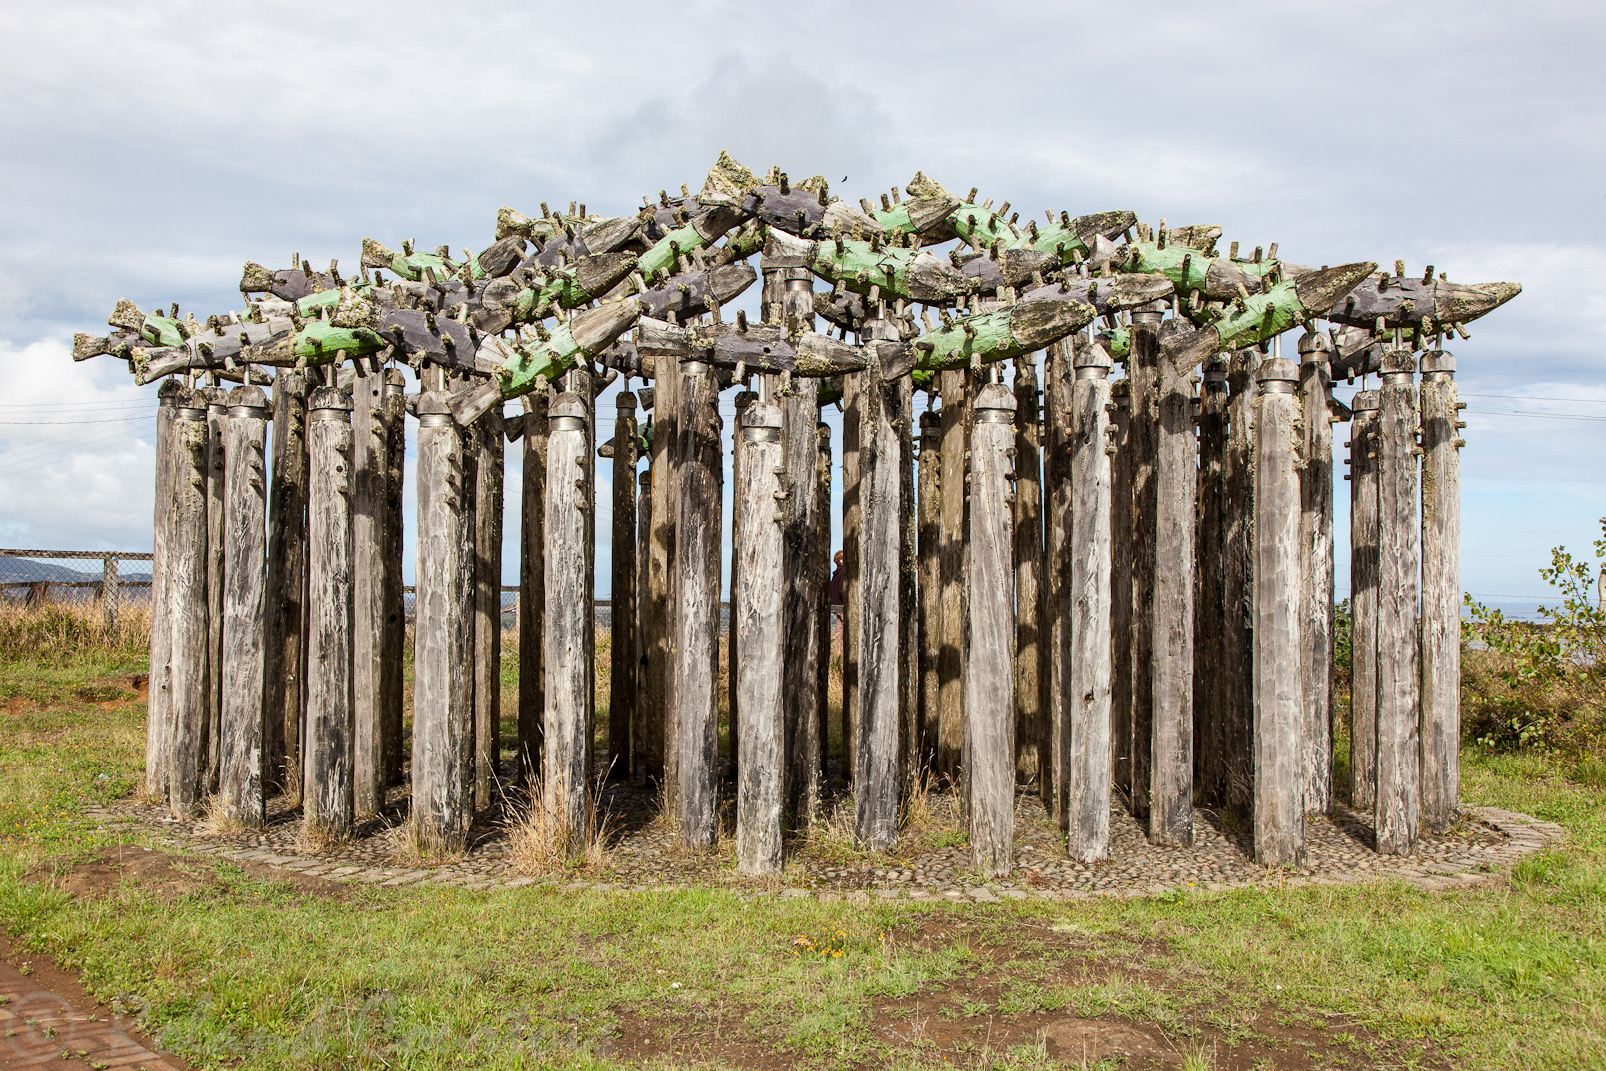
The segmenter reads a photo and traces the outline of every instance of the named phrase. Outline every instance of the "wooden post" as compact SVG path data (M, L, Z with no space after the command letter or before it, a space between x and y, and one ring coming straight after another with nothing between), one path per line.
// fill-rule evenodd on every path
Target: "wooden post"
M353 792L355 813L360 816L382 812L386 785L384 651L388 614L386 572L389 466L383 370L356 375L352 385L351 437L352 617L352 690Z
M107 555L103 559L102 597L103 627L108 636L116 637L118 629L119 591L118 568L118 559L116 555Z
M1149 839L1156 844L1187 845L1193 843L1193 682L1197 453L1193 391L1195 356L1178 351L1193 334L1182 319L1174 319L1164 332L1158 363L1158 418L1155 446L1155 523L1152 619L1152 675L1153 705Z
M1269 357L1258 366L1255 424L1254 504L1254 629L1253 633L1254 757L1254 841L1256 862L1268 866L1299 864L1304 858L1304 815L1302 746L1303 725L1300 668L1299 484L1296 463L1298 402L1293 393L1299 370L1293 361Z
M637 661L635 675L637 700L633 708L632 733L632 777L637 784L644 784L648 773L646 761L647 713L651 702L645 693L648 658L648 609L650 547L653 529L651 472L645 468L637 477L638 492L636 509L637 525L637 553L635 586L636 598L634 620Z
M390 369L385 373L382 391L382 420L384 435L385 496L379 537L383 548L382 573L383 634L381 640L381 703L380 716L384 782L385 787L402 780L404 759L403 680L406 618L403 587L404 501L406 420L405 401L406 378L400 370Z
M570 371L563 391L551 404L548 421L545 539L545 711L543 763L544 804L548 821L574 851L585 844L591 831L586 797L591 783L593 740L594 670L591 658L593 619L593 580L589 565L588 543L593 539L592 486L587 476L592 446L591 377L586 371Z
M721 566L722 462L717 380L710 364L686 359L680 366L678 516L676 542L677 625L675 639L676 812L681 841L685 847L712 847L717 835L716 760L718 701L718 644Z
M1442 832L1455 822L1458 806L1459 783L1460 609L1459 542L1460 508L1459 485L1459 401L1454 377L1455 357L1441 349L1423 354L1421 392L1422 464L1422 680L1421 809L1422 823L1430 832Z
M1375 823L1378 852L1386 854L1409 854L1417 840L1420 816L1419 651L1419 530L1417 515L1418 453L1413 375L1417 364L1413 353L1395 349L1383 355L1378 427L1379 451L1379 553L1377 639L1377 750Z
M465 753L472 731L473 541L462 433L451 414L443 391L427 390L417 402L418 434L416 469L418 513L415 620L414 701L411 821L415 840L425 851L442 854L462 850L472 818L472 785L466 779Z
M167 555L168 626L171 630L168 676L171 732L167 779L168 799L173 817L184 819L194 816L202 795L202 769L205 732L210 716L210 690L207 683L210 644L208 605L206 468L209 433L205 403L199 392L186 390L179 395L170 441L171 501Z
M741 434L745 412L758 398L757 392L745 389L737 392L735 400L735 425L738 433L732 438L731 467L733 490L731 517L731 554L729 568L729 585L731 612L731 625L726 634L728 744L731 776L739 778L740 744L740 695L736 686L737 670L740 660L740 630L735 627L736 592L741 582L741 562L736 549L742 545L745 504L740 491L745 477L746 449L745 435Z
M520 681L519 694L517 776L526 786L534 783L541 770L545 703L545 614L546 600L545 533L549 395L544 390L523 396L526 408L522 418L521 528L520 547L519 644Z
M504 499L504 460L505 422L501 405L494 405L475 421L477 456L475 467L474 522L475 647L473 788L475 809L489 808L500 757L501 712L501 600Z
M1043 582L1044 622L1049 670L1046 722L1048 762L1044 770L1043 798L1051 816L1063 831L1069 828L1068 800L1071 733L1070 715L1073 708L1071 566L1074 551L1072 546L1073 356L1072 343L1062 341L1049 348L1044 368L1045 461L1043 471L1045 502L1046 559Z
M1233 505L1226 517L1224 561L1225 619L1222 678L1226 685L1225 714L1222 749L1227 807L1243 819L1252 816L1254 804L1253 636L1254 630L1254 420L1255 376L1260 360L1259 350L1247 349L1234 353L1229 362L1229 419L1226 478L1228 499Z
M900 592L902 508L900 422L909 415L901 409L905 396L896 381L884 381L879 360L872 347L860 394L859 491L859 602L857 707L854 719L854 784L856 836L869 851L886 851L896 845L901 776L899 770L902 687ZM879 339L895 333L895 326L883 317L866 322L866 338Z
M943 625L938 651L939 693L939 715L936 770L949 783L958 782L964 735L963 649L964 643L963 583L965 551L967 423L968 381L964 369L941 372L941 484L939 561Z
M1301 548L1302 618L1301 667L1305 729L1303 740L1304 793L1306 813L1327 813L1333 807L1332 686L1334 599L1332 427L1330 412L1330 344L1325 335L1307 331L1299 340L1304 436L1301 471Z
M1130 802L1133 741L1131 640L1132 600L1132 499L1130 434L1130 381L1122 378L1111 386L1111 438L1114 451L1111 473L1111 678L1112 795L1122 795Z
M1015 449L1015 399L1001 381L983 385L975 401L970 463L970 564L966 599L970 642L965 676L970 794L971 864L984 876L1002 876L1011 873L1014 818L1016 703L1013 696L1015 655L1014 522L1010 453Z
M303 744L303 827L316 835L343 839L354 827L352 671L352 522L351 509L352 401L348 393L336 387L319 387L309 395L308 444L309 451L307 568L308 576L306 734Z
M767 398L745 408L739 433L745 456L735 494L743 520L733 559L732 633L740 632L742 659L732 662L733 696L741 696L735 706L743 723L739 735L736 853L738 871L745 874L778 874L782 859L781 813L786 767L783 657L785 648L783 607L790 588L783 575L783 483L786 447L782 440L782 407ZM813 441L808 429L799 429L805 440ZM805 713L812 724L815 711L811 708Z
M1038 377L1032 354L1015 361L1015 474L1014 558L1016 602L1015 639L1015 761L1017 782L1029 785L1047 765L1043 723L1047 708L1048 676L1048 651L1043 626L1044 596L1042 588L1044 563L1042 472Z
M267 475L265 467L267 400L261 389L247 384L230 392L223 433L225 465L224 558L222 693L218 803L225 820L260 827L266 820L264 729L265 725L264 657Z
M269 791L298 788L304 680L303 624L307 486L306 407L309 382L305 371L284 368L275 377L273 394L272 443L272 480L269 500L266 634L267 756Z
M1351 628L1350 729L1351 807L1361 811L1372 811L1376 801L1378 669L1377 659L1378 565L1378 455L1377 424L1379 397L1377 390L1363 390L1353 396L1350 430L1351 562Z
M203 795L217 792L219 778L222 689L224 569L223 535L225 498L224 428L227 417L227 389L210 386L200 390L207 403L208 437L206 463L207 526L208 678L208 714L204 727L201 790Z
M1072 416L1072 519L1070 597L1071 679L1076 684L1070 707L1070 752L1068 766L1069 855L1087 864L1108 857L1111 790L1111 496L1110 389L1108 375L1113 363L1101 345L1090 343L1076 347Z
M677 534L679 484L678 459L679 443L680 373L678 360L668 355L653 358L654 392L651 474L652 502L648 565L646 675L644 691L644 759L650 778L662 778L670 804L677 790L673 767L675 740L675 669L673 643L678 606L674 602L674 568Z
M817 590L818 648L816 671L816 734L819 741L820 761L820 777L823 785L826 776L827 744L829 733L829 709L828 700L831 654L833 638L830 580L832 567L831 548L831 506L832 466L831 429L823 421L817 424L816 545L823 557L820 565L822 581Z
M1199 504L1197 538L1198 599L1196 603L1194 703L1195 777L1202 804L1220 808L1225 802L1224 728L1227 715L1226 627L1225 536L1229 512L1245 508L1246 504L1229 499L1227 488L1228 408L1228 358L1219 354L1208 359L1204 367L1199 414Z
M839 730L841 754L840 770L844 783L851 785L856 772L855 748L857 737L855 722L857 714L862 602L860 582L862 509L861 448L863 433L863 373L849 373L842 376L843 447L842 544L843 606L842 705Z
M937 412L929 410L920 415L918 487L918 548L920 565L918 614L920 625L921 681L921 732L917 744L921 753L923 767L930 764L940 719L938 653L942 630L939 553L940 513L940 417Z
M635 394L622 390L615 398L616 413L612 465L612 502L610 626L609 777L627 780L634 771L631 729L637 718L637 672L639 664L636 601L637 566L636 467L639 453Z
M150 646L150 674L148 685L146 759L146 792L154 798L166 798L171 738L170 666L172 645L171 604L168 587L170 530L173 513L173 429L183 385L170 377L159 386L155 439L155 469Z
M1133 550L1133 599L1131 629L1132 717L1131 800L1135 816L1146 823L1150 818L1154 749L1156 624L1154 618L1156 584L1159 487L1156 477L1157 455L1160 444L1161 394L1158 331L1162 311L1146 308L1132 313L1131 352L1129 363L1132 413L1129 434L1133 496L1131 541Z

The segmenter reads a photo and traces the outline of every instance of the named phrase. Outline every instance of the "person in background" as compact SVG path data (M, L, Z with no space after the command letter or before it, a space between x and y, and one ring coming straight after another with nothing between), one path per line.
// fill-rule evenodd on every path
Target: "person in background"
M844 613L844 552L838 549L833 556L833 572L829 582L829 599L832 617L832 646L839 654L842 650L842 633Z

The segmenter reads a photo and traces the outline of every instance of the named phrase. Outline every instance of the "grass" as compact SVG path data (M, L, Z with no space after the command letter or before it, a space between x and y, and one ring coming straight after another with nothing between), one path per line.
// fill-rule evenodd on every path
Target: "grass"
M1203 893L1163 899L970 906L827 902L697 889L628 894L538 887L492 891L331 886L322 894L203 858L184 864L209 879L180 892L127 879L85 896L68 891L75 864L118 851L118 843L83 815L83 807L131 795L143 766L143 705L126 681L144 666L111 648L0 664L0 924L27 949L52 955L102 998L139 1015L161 1043L202 1068L404 1067L837 1066L1042 1068L1085 1065L1053 1031L1082 1019L1163 1039L1172 1066L1226 1067L1232 1045L1304 1053L1308 1043L1334 1066L1578 1067L1606 1065L1606 802L1598 759L1560 752L1465 752L1463 798L1531 813L1568 829L1565 845L1521 862L1509 881L1447 894L1396 886Z

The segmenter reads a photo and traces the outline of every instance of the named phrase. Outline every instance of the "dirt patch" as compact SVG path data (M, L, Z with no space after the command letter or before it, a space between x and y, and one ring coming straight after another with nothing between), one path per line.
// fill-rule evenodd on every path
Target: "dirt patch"
M111 895L124 888L135 886L167 902L206 891L222 889L223 883L217 875L215 861L176 856L135 846L127 846L74 865L62 871L36 870L28 876L31 880L51 884L81 898L95 898ZM253 880L287 882L301 892L313 895L343 898L352 892L351 886L321 878L246 862L235 864Z

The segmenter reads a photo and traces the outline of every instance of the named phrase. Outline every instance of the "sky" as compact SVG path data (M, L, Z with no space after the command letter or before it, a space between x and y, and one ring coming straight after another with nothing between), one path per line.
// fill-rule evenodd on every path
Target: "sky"
M1453 282L1519 281L1525 291L1454 344L1468 425L1463 455L1463 587L1497 601L1547 593L1537 574L1556 544L1588 553L1606 509L1606 243L1606 6L1578 3L1065 3L560 4L378 4L62 3L0 7L0 38L14 43L0 74L0 546L132 550L151 546L153 387L136 388L121 363L69 359L73 331L100 333L117 298L208 313L240 308L240 265L287 266L293 253L355 269L362 238L478 249L492 241L496 210L583 201L593 213L627 213L661 188L697 187L722 148L758 172L778 163L795 180L820 172L847 198L875 197L921 170L961 194L972 186L1028 216L1130 208L1149 223L1215 223L1246 248L1278 242L1284 258L1309 265L1366 260L1446 271ZM598 531L607 533L610 464L598 464ZM515 581L516 542L510 525L507 582ZM606 546L599 548L599 589L607 592ZM1339 593L1347 590L1347 555L1339 549ZM1340 541L1348 489L1339 481Z

